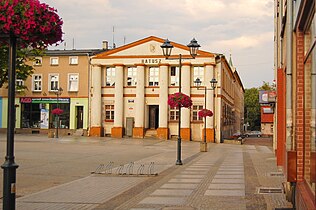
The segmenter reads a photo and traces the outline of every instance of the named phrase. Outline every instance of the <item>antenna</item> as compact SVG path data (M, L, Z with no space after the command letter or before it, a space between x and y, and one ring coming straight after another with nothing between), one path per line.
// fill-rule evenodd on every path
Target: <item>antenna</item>
M73 37L73 49L75 49L75 39Z
M115 45L114 38L115 32L114 34L115 30L115 28L113 25L112 38L112 46L113 50L116 46Z
M66 42L64 42L64 50L66 50Z
M126 43L126 37L125 35L123 40L124 46Z

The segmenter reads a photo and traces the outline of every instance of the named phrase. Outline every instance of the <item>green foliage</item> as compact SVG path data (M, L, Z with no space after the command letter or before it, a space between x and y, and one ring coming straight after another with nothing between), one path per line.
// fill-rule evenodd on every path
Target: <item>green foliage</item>
M275 88L267 82L263 81L263 85L259 88L255 88L245 89L244 100L245 123L249 123L248 131L249 130L260 130L261 124L261 113L259 101L259 90L271 90Z
M16 61L16 78L18 79L22 79L24 82L27 78L27 77L34 73L34 69L33 66L27 64L27 61L31 61L34 60L35 56L39 56L43 54L42 50L27 48L23 48L25 49L21 49L17 50ZM8 83L8 58L9 54L8 46L3 45L1 46L0 47L0 88L4 87L5 84ZM27 87L23 86L17 86L16 89L19 90L23 90Z
M245 117L245 123L247 123L248 121L249 125L248 130L258 130L258 128L260 128L261 121L260 123L260 114L259 95L259 89L257 88L252 88L248 89L245 89L244 102L245 111L244 109Z

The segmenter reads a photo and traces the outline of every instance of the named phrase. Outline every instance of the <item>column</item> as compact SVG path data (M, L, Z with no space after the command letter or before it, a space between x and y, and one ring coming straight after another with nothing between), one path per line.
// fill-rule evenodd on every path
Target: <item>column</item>
M137 68L137 77L136 82L137 80L136 89L135 109L135 126L133 129L133 137L136 138L144 138L145 132L144 126L145 98L145 64L136 64Z
M206 117L206 138L207 142L214 142L214 119L215 115L214 104L214 90L211 90L211 85L210 81L214 78L215 78L214 73L214 64L210 63L205 63L204 66L204 80L205 88L209 89L206 92L206 109L208 109L212 111L214 115L211 117Z
M191 139L190 117L190 109L186 108L181 108L181 137L183 140L187 140L190 141ZM191 76L190 72L191 68L191 63L184 63L182 64L181 81L181 92L189 96L190 96L191 88Z
M158 138L163 139L168 139L169 135L168 124L168 86L169 82L168 71L169 64L160 64L159 75L160 75L159 80L159 127L157 130L157 134Z
M111 130L111 136L115 138L122 138L123 136L123 127L124 107L123 88L123 75L124 65L122 64L115 64L115 95L114 100L115 98L114 109L114 126Z
M102 117L101 110L101 78L102 80L101 73L101 66L94 65L92 66L91 75L91 88L90 92L91 96L90 101L91 99L90 112L90 116L91 122L89 132L89 136L95 136L99 137L102 136L102 132L101 115Z

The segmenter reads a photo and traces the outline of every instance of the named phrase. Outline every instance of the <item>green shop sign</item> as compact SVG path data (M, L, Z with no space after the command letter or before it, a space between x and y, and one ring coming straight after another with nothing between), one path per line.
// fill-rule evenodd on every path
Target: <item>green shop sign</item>
M57 98L37 98L25 97L21 97L20 99L20 103L27 103L48 104L53 104L57 103ZM70 102L70 98L58 98L58 103L62 103L69 104Z

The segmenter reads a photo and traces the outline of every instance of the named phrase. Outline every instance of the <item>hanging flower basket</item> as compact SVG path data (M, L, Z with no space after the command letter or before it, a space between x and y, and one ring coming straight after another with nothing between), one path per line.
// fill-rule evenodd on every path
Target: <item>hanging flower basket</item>
M190 97L182 93L178 92L173 94L168 97L168 105L172 108L176 108L183 107L188 108L192 106L192 101Z
M61 115L64 111L63 110L59 108L56 108L52 110L52 114L57 115Z
M213 112L211 110L207 109L202 109L198 112L198 116L201 117L205 118L208 117L212 117L213 116Z
M31 46L34 48L45 48L49 45L56 44L62 41L62 27L63 21L58 15L56 10L44 3L40 3L39 0L0 0L0 35L4 35L13 36L17 37L19 41L19 45L23 47Z

